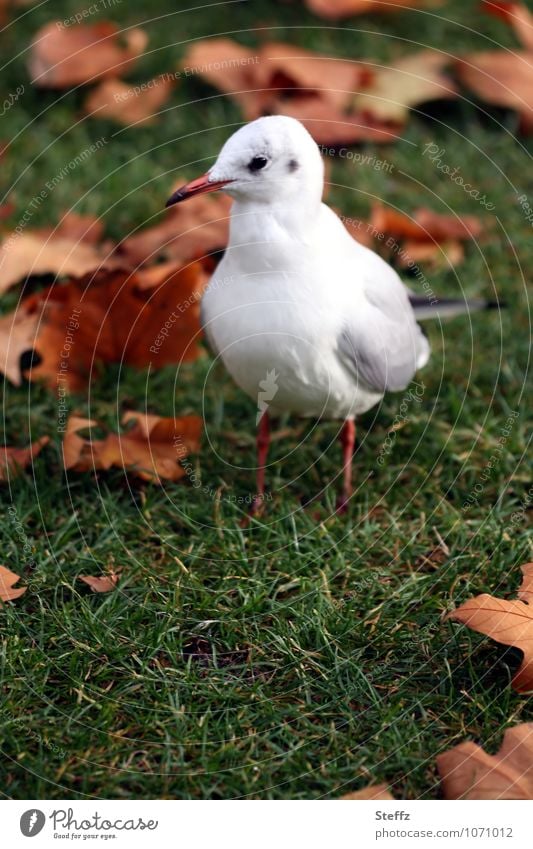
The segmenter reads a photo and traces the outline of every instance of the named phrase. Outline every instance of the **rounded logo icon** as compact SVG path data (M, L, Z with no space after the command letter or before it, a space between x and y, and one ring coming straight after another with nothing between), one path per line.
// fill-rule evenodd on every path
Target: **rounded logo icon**
M40 833L45 824L46 818L43 812L37 809L29 809L23 813L20 819L20 828L23 835L27 837L33 837Z

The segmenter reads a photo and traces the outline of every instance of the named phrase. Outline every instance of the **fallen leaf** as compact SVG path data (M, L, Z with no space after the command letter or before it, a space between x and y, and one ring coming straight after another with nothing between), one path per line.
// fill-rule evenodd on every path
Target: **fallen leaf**
M103 267L110 268L120 264L116 258L108 256L106 251L88 242L79 239L79 234L74 238L67 238L62 235L59 227L59 232L52 235L48 231L20 233L13 232L5 239L0 248L0 293L30 276L50 274L62 277L79 276Z
M341 797L341 800L391 800L395 798L390 793L386 784L379 784L377 785L370 785L360 790L349 793Z
M5 567L0 565L0 600L4 602L13 600L25 593L27 587L21 587L15 588L14 584L20 580L20 577Z
M518 600L502 600L487 594L482 594L467 601L449 614L447 618L460 622L504 645L513 646L521 650L524 656L520 667L512 680L513 688L520 693L533 691L533 606L529 603L533 594L533 563L522 565L523 582L518 594Z
M496 106L509 108L517 111L521 118L521 125L524 132L529 133L533 132L533 53L500 51L490 51L467 55L456 63L456 73L461 82L483 101Z
M504 2L504 0L482 0L482 9L489 14L502 19L512 27L517 37L526 49L533 51L533 13L523 4L516 2Z
M355 15L375 13L388 13L402 10L409 7L432 8L441 5L441 0L305 0L308 9L321 17L334 20Z
M185 77L200 76L214 87L231 96L241 107L245 114L254 114L262 92L249 91L255 87L254 67L259 61L258 54L230 39L224 38L199 39L188 48L181 64Z
M84 112L92 117L111 119L123 125L140 124L148 124L156 122L156 115L169 98L175 84L173 80L160 77L144 83L130 85L115 79L106 80L91 92L84 104Z
M398 264L400 268L408 268L416 264L422 263L434 270L444 269L457 266L463 262L465 254L463 244L457 240L451 240L439 243L410 240L406 240L403 244L403 251L398 256Z
M202 264L196 263L183 267L170 264L152 274L152 286L127 271L104 271L54 286L30 296L23 301L24 310L41 318L34 347L40 358L38 363L32 366L27 375L31 381L43 380L54 391L74 391L83 389L93 373L98 373L105 363L121 363L141 368L150 365L154 368L196 359L201 354L200 301L207 277Z
M5 482L16 476L31 463L32 460L38 456L42 449L49 441L49 436L44 436L25 448L18 448L10 446L0 447L0 481Z
M20 360L22 354L34 348L39 317L35 314L28 313L23 306L19 306L15 312L0 318L0 371L16 386L21 386L22 378Z
M439 214L425 208L418 209L412 217L381 204L375 204L372 210L371 223L378 233L388 233L398 238L426 242L443 242L453 239L467 240L479 238L483 230L481 222L477 217Z
M92 245L96 245L100 243L103 236L103 223L98 217L91 215L81 215L70 210L63 215L56 228L46 228L38 231L38 233L56 238L60 237L77 243L82 242Z
M185 204L178 204L163 212L161 221L152 227L145 228L122 241L117 249L116 256L125 259L129 265L136 266L148 261L152 262L157 258L163 258L184 264L195 258L203 258L210 253L225 248L228 241L230 212L232 201L228 196L220 194L216 196L201 195ZM180 180L176 187L186 182L185 178Z
M95 593L106 593L116 588L116 586L120 577L120 570L116 571L111 571L108 575L98 576L79 576L79 579L88 585Z
M39 87L55 89L64 89L95 81L99 78L109 76L116 77L124 74L129 70L138 56L144 52L148 40L145 32L137 27L120 32L118 27L110 22L101 22L94 24L79 24L65 27L59 22L51 22L38 31L31 45L28 66L33 84Z
M505 799L520 800L533 799L533 723L524 723L506 730L501 747L495 755L489 755L479 746L472 742L464 742L448 751L437 756L436 761L446 799L479 800L500 800Z
M354 98L354 106L364 115L371 115L374 120L403 124L407 119L410 109L427 102L439 99L451 99L457 97L458 91L452 80L442 73L444 67L451 62L447 54L431 50L424 50L408 56L387 67L374 69L373 80L368 87Z
M63 443L64 469L76 471L106 470L112 467L120 468L147 481L160 483L162 479L177 481L186 474L179 461L190 453L199 451L202 426L202 418L193 415L176 418L167 418L130 411L123 416L122 425L133 423L133 427L120 434L110 433L104 439L92 440L79 436L79 431L97 425L94 421L71 416L68 421Z
M335 146L344 145L350 145L366 141L371 141L377 143L390 143L396 141L400 128L396 125L376 122L371 116L367 116L354 112L342 112L330 103L318 97L313 98L297 99L276 102L275 113L295 118L303 124L318 144Z

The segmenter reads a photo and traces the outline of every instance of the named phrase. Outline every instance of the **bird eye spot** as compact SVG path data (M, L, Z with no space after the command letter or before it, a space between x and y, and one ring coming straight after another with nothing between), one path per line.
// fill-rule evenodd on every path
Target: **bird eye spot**
M262 169L267 165L268 161L267 157L261 156L256 156L249 162L248 167L249 171L253 173L258 171Z
M299 168L299 164L296 159L291 159L288 164L288 168L291 173L295 172Z

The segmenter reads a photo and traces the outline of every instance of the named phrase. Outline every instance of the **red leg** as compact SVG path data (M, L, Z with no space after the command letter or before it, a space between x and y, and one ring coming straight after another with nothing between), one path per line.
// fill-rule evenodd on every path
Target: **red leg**
M268 455L270 440L270 422L268 412L265 411L260 420L257 435L257 471L256 480L257 492L252 505L252 514L256 515L261 512L264 504L265 482L265 469Z
M337 513L342 513L346 512L348 503L352 494L352 462L355 444L356 434L356 427L353 419L346 419L343 425L340 436L343 454L343 486L342 493L337 499Z

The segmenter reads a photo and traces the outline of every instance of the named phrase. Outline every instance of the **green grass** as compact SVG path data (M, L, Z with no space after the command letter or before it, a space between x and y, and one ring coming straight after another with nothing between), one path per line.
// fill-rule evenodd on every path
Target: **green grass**
M421 205L485 216L489 232L457 269L426 273L436 293L498 296L509 303L505 314L490 313L428 327L435 356L421 375L425 388L382 467L375 462L402 399L392 395L360 421L355 495L348 518L331 518L339 461L335 423L288 422L289 434L274 444L267 482L273 497L265 517L245 532L238 526L245 508L235 500L253 492L255 407L204 358L192 366L146 373L111 366L91 390L91 398L74 398L72 406L115 428L122 409L134 407L166 414L204 411L209 439L195 463L202 484L219 493L214 497L183 482L160 488L128 480L118 471L94 476L62 473L55 398L41 386L4 387L4 440L15 445L49 432L54 438L29 472L2 488L3 562L22 576L27 594L0 611L2 684L0 786L7 797L331 798L372 781L389 782L399 798L438 797L435 754L468 737L495 751L507 726L533 718L530 699L517 696L508 684L521 656L442 619L445 612L479 591L512 597L520 581L519 565L531 558L527 494L529 309L525 287L532 261L531 233L515 195L532 191L527 140L515 138L516 116L495 110L485 113L467 99L412 116L402 139L387 148L364 148L395 165L389 174L335 159L329 201L348 215L367 215L373 197L412 211ZM102 135L110 142L53 191L31 220L31 227L54 224L66 208L102 215L109 235L118 239L159 215L172 183L183 173L192 176L207 165L240 117L238 109L195 77L181 82L158 126L123 130L106 122L80 120L84 92L36 93L28 83L24 49L40 24L78 11L80 3L39 5L1 35L4 97L23 81L27 92L2 120L1 138L16 140L2 162L2 185L16 205L15 223L35 193L71 159ZM457 1L445 5L441 16L411 12L389 17L362 17L331 28L304 11L299 3L243 3L180 14L170 0L157 3L160 20L149 21L155 4L140 2L112 6L108 14L125 26L147 21L150 50L130 77L137 82L175 68L187 40L229 30L248 46L272 37L340 56L392 60L421 44L457 52L516 43L504 25ZM447 150L444 158L496 205L492 216L435 168L421 151L432 140ZM119 592L96 596L76 577L97 572L112 563L125 569ZM512 410L520 413L478 500L467 512L461 507L482 476ZM6 510L11 504L34 551L34 564L24 558L22 538ZM443 562L431 555L441 536L450 550ZM301 501L324 490L318 502L302 511ZM6 311L19 295L3 296Z

